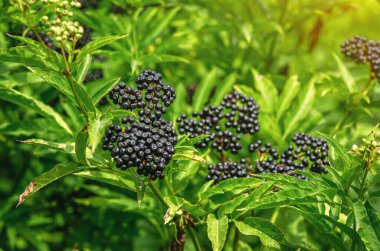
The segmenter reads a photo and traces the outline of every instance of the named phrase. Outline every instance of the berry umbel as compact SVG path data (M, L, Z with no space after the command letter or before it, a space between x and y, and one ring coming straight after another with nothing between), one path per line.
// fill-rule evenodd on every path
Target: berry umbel
M289 175L302 179L306 179L307 178L295 172L296 170L303 171L309 170L318 173L327 173L326 167L330 165L328 159L329 146L325 140L320 138L316 138L304 133L297 133L292 139L294 145L289 145L283 154L279 155L276 149L272 148L270 143L262 144L261 140L249 145L249 152L256 152L260 155L256 161L256 166L253 172L258 174L263 173L277 173Z
M234 91L224 97L222 103L218 106L211 105L202 109L200 112L193 112L192 119L189 119L186 114L182 114L177 120L179 131L182 134L189 134L191 139L192 138L202 135L209 135L208 137L194 145L197 148L205 148L211 145L211 147L221 153L224 151L236 154L241 150L242 146L240 142L241 138L241 134L253 134L259 131L260 127L258 122L259 106L255 104L254 100Z
M380 83L380 42L372 40L367 40L367 38L360 36L356 36L349 39L341 44L341 50L344 55L350 58L359 64L368 63L370 66L371 73L371 77L376 77Z
M122 117L119 125L112 124L105 133L102 148L111 152L111 155L116 163L116 167L125 170L131 167L137 167L137 174L148 176L153 180L164 178L164 168L170 161L175 152L174 146L178 139L177 133L173 128L173 123L167 121L160 116L166 112L166 107L170 106L175 98L175 92L174 88L162 82L162 75L150 70L145 70L135 81L138 89L134 89L122 82L115 86L108 96L118 105L123 109L137 112L136 117L131 115L127 117Z

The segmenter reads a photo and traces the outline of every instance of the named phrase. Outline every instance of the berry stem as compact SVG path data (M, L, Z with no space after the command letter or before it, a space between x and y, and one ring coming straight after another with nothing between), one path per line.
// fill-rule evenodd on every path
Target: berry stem
M165 207L170 208L169 204L165 201L162 195L155 185L153 183L151 179L148 179L148 184L151 189L156 196Z
M26 9L25 8L21 8L23 9L23 15L27 23L28 27L32 30L35 35L37 39L42 45L45 49L48 54L50 54L51 53L49 48L46 45L39 34L37 32L35 28L35 26L30 23L30 20L26 12Z

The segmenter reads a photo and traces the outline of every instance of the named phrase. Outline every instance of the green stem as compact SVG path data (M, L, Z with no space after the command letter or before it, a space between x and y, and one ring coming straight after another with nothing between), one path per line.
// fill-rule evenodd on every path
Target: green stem
M276 221L279 215L280 208L278 207L276 207L275 211L274 211L272 216L271 219L271 223L274 224L275 224Z
M194 231L194 229L190 227L189 229L190 235L190 236L194 244L196 251L202 251L202 247L201 246L198 238Z
M363 197L366 189L365 190L366 186L366 180L368 175L369 169L369 164L366 160L365 164L364 169L365 167L365 172L361 182L360 192L359 193L359 198L362 200L365 198Z
M235 225L235 230L233 244L233 251L238 251L239 245L240 233L237 227Z
M156 196L165 207L170 208L170 207L166 201L164 199L162 195L158 189L154 185L150 179L148 179L148 184L151 189Z

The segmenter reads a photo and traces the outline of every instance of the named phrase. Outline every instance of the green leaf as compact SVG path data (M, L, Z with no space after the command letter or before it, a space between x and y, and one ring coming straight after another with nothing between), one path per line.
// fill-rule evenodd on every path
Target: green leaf
M228 219L225 215L219 219L216 218L214 214L209 214L207 218L207 231L208 237L212 243L212 247L214 251L218 251L222 250L223 247L226 240L226 238L228 227Z
M365 206L369 221L372 226L374 231L376 235L378 240L380 240L380 221L377 214L375 209L373 208L369 202L368 200L365 204Z
M100 168L102 169L96 169L90 168L92 169L88 169L78 172L77 171L74 175L80 176L86 178L105 183L133 191L135 191L135 184L133 180L132 174L129 172L118 173L110 169Z
M337 157L341 158L348 167L350 166L351 162L348 154L346 149L336 140L330 136L320 132L316 132L316 134L320 136L326 140L329 144L330 146L334 148L335 152L337 153Z
M248 190L251 190L258 187L263 184L263 181L258 179L236 178L238 179L228 179L221 182L211 187L208 185L200 190L198 195L201 201L212 196L219 194L223 194L226 192L230 191L234 193L234 194L238 194Z
M73 93L74 93L74 97L76 97L76 101L78 106L80 107L84 107L85 109L85 111L82 110L82 112L87 112L87 113L91 112L95 112L96 110L95 106L90 97L88 93L83 84L80 84L77 82L71 77L67 77L67 80L71 86Z
M286 243L283 233L274 225L270 222L262 218L256 217L247 217L243 222L234 220L235 225L242 234L247 235L253 235L259 237L262 244L268 247L279 249L281 248L281 243Z
M49 106L37 100L32 97L25 94L12 89L6 89L0 88L0 99L4 100L9 102L23 107L27 109L31 109L43 116L52 119L68 133L72 135L72 131L65 121L61 115L56 112Z
M298 102L298 106L297 106L294 111L296 112L290 114L290 119L286 123L286 128L284 134L282 138L284 139L292 132L297 128L299 122L303 119L307 117L311 109L314 102L315 96L315 80L316 79L312 78L307 85L304 90L300 95Z
M248 196L249 195L244 193L228 201L221 206L218 210L217 216L220 217L224 215L230 214L230 213L234 212L237 207L248 197Z
M144 42L144 43L148 43L153 39L161 34L164 29L170 24L170 22L175 16L180 9L179 7L171 9L168 13L165 13L164 18L160 20L159 21L150 32L143 36Z
M92 58L90 54L87 54L84 58L79 65L79 66L76 79L79 84L82 84L90 68L91 64Z
M104 134L107 126L111 124L112 116L110 113L103 114L99 114L93 113L92 112L87 115L89 115L88 136L88 141L92 152L94 152L97 146L100 142L103 137Z
M300 83L297 76L293 74L287 81L281 94L278 108L277 113L277 120L278 122L283 115L284 115L291 105L293 101L297 96L298 93L300 89Z
M278 92L276 87L268 77L260 75L255 69L252 69L252 72L254 80L254 87L257 89L261 96L260 104L262 108L262 110L270 113L273 111L274 107L277 107L278 99Z
M3 49L5 48L0 48L0 61L2 62L6 62L19 63L24 65L42 67L46 67L46 66L43 61L36 57L33 53L29 51L27 47L22 46L18 46L18 47Z
M357 91L357 87L354 79L350 72L338 56L334 53L333 52L333 56L338 65L338 68L345 84L350 94Z
M66 77L61 73L55 72L36 67L27 67L30 71L49 83L55 88L62 93L68 97L73 101L74 101L72 92L68 82L67 81Z
M113 118L118 118L122 117L131 116L137 117L137 116L134 112L126 110L114 110L109 113L111 114Z
M205 162L205 159L201 156L196 154L195 152L191 151L187 151L183 152L175 153L172 158L174 160L194 160L200 162Z
M111 43L115 41L123 38L127 36L128 35L118 35L116 36L110 36L98 38L90 42L81 49L78 54L76 58L77 61L82 60L82 58L91 53L102 47Z
M236 73L232 73L225 77L225 78L223 82L220 87L216 88L216 91L212 100L212 104L217 105L215 106L220 105L225 95L226 95L231 92L231 91L233 88L233 86L236 81Z
M23 193L19 196L19 200L18 202L17 207L22 204L25 200L42 188L47 185L67 175L80 170L84 168L80 167L74 163L69 163L67 164L59 164L57 165L52 169L43 174L37 178L31 181Z
M80 131L77 135L75 145L75 151L78 161L84 163L86 162L86 148L88 136L88 133L85 131Z
M54 142L48 141L41 139L27 139L29 140L24 140L20 141L20 142L33 145L38 145L46 147L52 149L56 150L70 154L75 154L75 145L73 144L69 144Z
M99 103L100 100L109 93L112 89L120 80L120 78L118 78L113 80L112 80L108 82L104 85L98 90L93 94L91 98L93 103L95 104Z
M45 66L46 66L51 69L58 71L64 67L62 56L58 53L52 50L51 50L44 46L39 42L33 39L26 37L22 36L8 35L11 37L27 44L30 49L34 52L33 54L41 60L43 60Z
M216 78L217 69L215 68L214 67L200 83L198 86L193 98L194 102L194 106L193 106L195 111L200 111L202 108L208 101L210 97L211 91L214 86L216 82L215 78Z

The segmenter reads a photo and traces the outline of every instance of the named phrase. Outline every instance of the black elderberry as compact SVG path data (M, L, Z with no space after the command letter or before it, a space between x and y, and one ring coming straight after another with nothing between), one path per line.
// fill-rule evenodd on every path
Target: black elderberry
M186 113L177 118L178 129L181 134L189 134L191 139L192 138L202 135L208 135L208 137L195 144L195 147L200 148L204 148L210 146L219 152L228 151L234 154L238 153L242 147L240 143L241 138L240 134L253 134L259 130L259 124L257 118L259 112L259 108L254 102L254 100L236 92L233 92L225 96L220 106L214 106L204 107L201 112L194 111L192 114L192 119L187 118Z
M119 105L122 109L129 110L139 109L138 113L140 117L145 123L150 124L163 116L161 115L166 113L166 108L172 104L176 97L174 88L166 84L162 81L162 74L149 70L144 70L135 81L136 83L137 89L133 89L125 84L124 82L120 82L109 94L109 98L114 102L112 103Z
M158 103L154 104L146 100L146 96L149 91L154 96L158 86L162 89L166 89L170 94L171 103L175 97L174 89L161 81L162 75L146 69L139 77L136 83L138 83L138 89L133 89L122 82L118 83L109 94L109 96L115 104L121 105L123 109L131 110L138 109L137 113L139 117L130 116L122 117L120 121L122 126L111 124L105 134L103 141L103 149L111 151L111 155L116 163L116 167L125 170L131 167L137 167L137 173L141 175L149 176L151 180L164 178L164 166L168 164L175 152L174 146L178 139L178 135L173 128L173 123L165 120L159 116L165 111L162 104ZM167 101L168 93L165 93Z
M220 162L215 165L210 164L208 167L209 173L207 177L206 176L206 180L214 180L214 183L217 183L223 180L225 180L231 178L235 178L250 177L251 172L252 168L252 165L248 163L245 159L241 159L240 163L236 162Z
M380 83L380 42L378 41L368 40L364 37L358 36L349 39L341 44L341 50L344 55L352 59L357 63L368 63L370 66L371 72L378 80Z
M329 147L327 143L324 139L316 138L304 133L299 133L294 136L292 140L295 146L289 145L282 155L278 155L276 150L274 148L270 148L271 144L262 145L261 140L249 145L250 152L258 152L260 156L256 162L256 166L254 172L258 174L263 173L278 173L290 175L302 179L306 179L306 177L296 173L295 170L305 171L308 170L319 173L327 173L326 166L329 166L328 155L328 151Z

